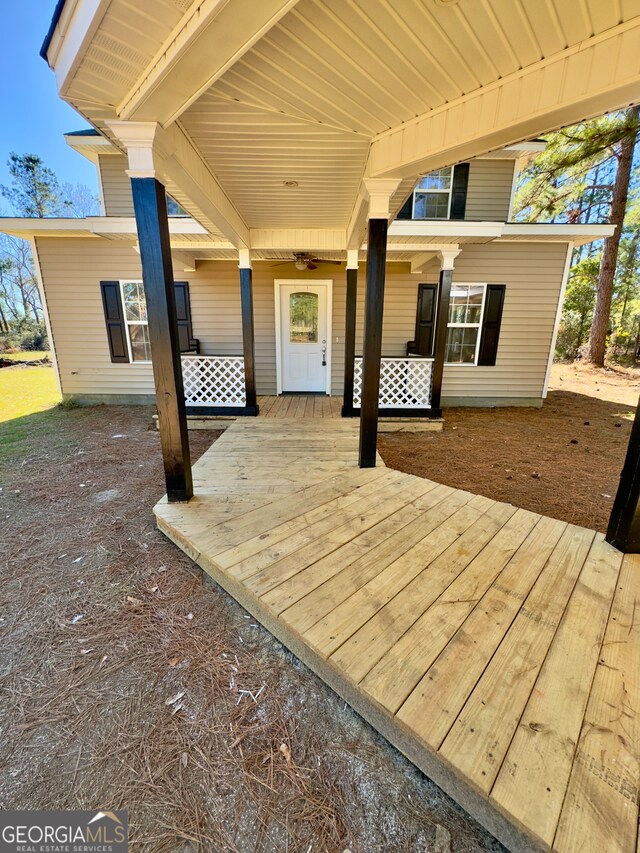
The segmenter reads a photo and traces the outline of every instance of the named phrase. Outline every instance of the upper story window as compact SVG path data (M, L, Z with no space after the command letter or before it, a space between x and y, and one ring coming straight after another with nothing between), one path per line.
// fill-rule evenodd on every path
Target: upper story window
M417 185L413 195L413 206L412 219L449 219L450 215L452 187L453 183L453 168L449 167L432 172L422 177Z
M167 212L168 216L175 217L188 217L190 214L174 199L169 195L166 196L167 206Z

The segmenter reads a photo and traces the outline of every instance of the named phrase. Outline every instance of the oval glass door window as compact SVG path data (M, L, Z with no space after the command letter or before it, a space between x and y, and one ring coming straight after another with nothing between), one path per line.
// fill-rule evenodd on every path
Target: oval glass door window
M289 326L291 343L318 343L318 336L319 299L318 294L310 292L293 292L289 298L290 322Z

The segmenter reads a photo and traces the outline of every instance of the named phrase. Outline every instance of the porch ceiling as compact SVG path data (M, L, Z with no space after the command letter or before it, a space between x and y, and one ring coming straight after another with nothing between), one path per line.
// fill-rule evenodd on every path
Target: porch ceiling
M593 0L569 3L564 0L462 0L448 3L437 0L322 0L302 0L182 114L181 122L251 227L346 227L365 166L371 139L568 47L624 20L640 5L622 0L621 8ZM397 206L412 188L412 179L397 192ZM286 179L299 182L294 191L282 185Z
M403 178L391 205L397 209L422 170L495 151L567 122L640 100L640 0L296 0L156 0L152 14L126 0L68 0L70 12L61 19L47 57L56 70L61 94L112 140L106 122L115 119L155 121L184 135L204 169L211 173L247 228L347 228L357 207L361 180L364 174ZM202 216L202 205L172 187L173 194L206 224L216 219Z

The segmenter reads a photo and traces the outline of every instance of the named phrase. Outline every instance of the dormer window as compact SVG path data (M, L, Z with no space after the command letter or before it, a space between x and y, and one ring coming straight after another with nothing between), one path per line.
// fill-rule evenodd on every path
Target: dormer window
M413 206L412 219L450 219L450 213L453 180L453 168L449 167L432 172L422 177L417 185L413 195Z

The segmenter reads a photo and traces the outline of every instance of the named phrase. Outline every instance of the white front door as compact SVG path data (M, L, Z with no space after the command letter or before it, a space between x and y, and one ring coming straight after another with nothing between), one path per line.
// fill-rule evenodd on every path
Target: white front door
M280 346L281 392L316 392L329 393L330 363L330 282L290 282L277 284L280 309Z

